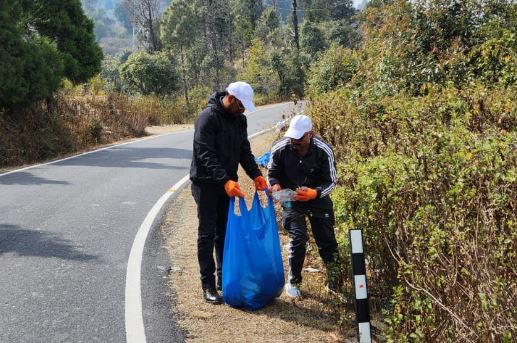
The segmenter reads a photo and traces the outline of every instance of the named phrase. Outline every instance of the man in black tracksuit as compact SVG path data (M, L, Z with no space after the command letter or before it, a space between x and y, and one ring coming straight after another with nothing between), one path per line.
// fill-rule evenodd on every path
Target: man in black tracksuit
M272 192L288 188L297 192L294 198L294 202L287 207L284 202L282 214L283 226L290 234L289 259L289 282L286 286L287 295L294 298L302 296L299 287L302 280L301 273L306 253L307 233L306 216L311 224L313 234L321 256L327 267L327 289L336 293L338 286L338 280L330 276L333 264L337 262L338 254L337 244L334 231L334 217L333 204L329 195L335 187L337 180L335 160L331 147L319 137L313 135L311 119L304 115L297 115L291 120L289 128L283 138L273 144L271 151L271 157L268 167L268 179Z
M195 124L193 147L193 156L190 171L190 178L192 182L192 193L197 205L199 223L198 232L198 255L204 299L209 303L218 304L223 301L216 289L215 277L216 265L214 261L213 254L215 246L217 268L217 286L220 291L223 253L230 196L244 197L237 182L237 170L240 163L249 177L253 179L258 190L264 190L267 186L266 181L259 170L251 151L250 144L247 135L247 120L243 113L245 109L254 111L253 98L253 90L247 83L238 81L230 84L225 92L214 93L209 99L207 108L201 112Z

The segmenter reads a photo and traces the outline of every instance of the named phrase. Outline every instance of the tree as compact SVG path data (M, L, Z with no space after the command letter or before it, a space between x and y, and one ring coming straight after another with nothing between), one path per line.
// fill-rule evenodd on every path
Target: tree
M300 50L299 49L300 47L299 40L298 26L297 9L297 2L296 0L292 0L292 18L294 33L294 40L296 49Z
M102 58L102 52L95 42L92 22L84 15L79 0L58 1L42 0L27 2L21 2L13 0L5 0L0 3L0 70L0 106L9 110L48 98L60 85L62 78L66 77L75 83L86 81L99 71Z
M267 55L264 54L265 48L263 42L256 38L247 52L248 58L246 65L238 76L238 78L246 81L250 83L257 94L270 95L276 95L279 93L280 85L280 81L276 74L272 68Z
M103 60L102 69L100 73L100 76L104 83L106 89L110 91L115 91L119 92L122 91L122 83L120 75L120 69L121 65L120 61L116 58L112 57L108 57Z
M94 30L97 42L103 38L111 36L115 34L113 27L116 21L108 15L104 9L100 8L94 12L92 18L95 22L95 26Z
M356 11L351 0L305 0L303 3L305 11L305 19L312 22L318 23L331 20L349 20L354 15Z
M310 55L314 55L326 48L326 43L324 37L322 33L317 26L307 20L302 26L301 35L301 40L300 44L303 50Z
M362 31L369 42L369 52L372 56L372 75L379 81L389 86L381 89L404 89L415 95L425 92L426 84L445 85L451 81L458 86L477 78L480 71L478 67L482 59L475 51L480 49L481 45L493 38L501 38L506 31L517 35L517 4L510 0L487 1L481 0L463 1L449 0L433 1L423 0L411 2L399 0L382 5L377 2L369 3L363 16L364 20ZM506 64L513 59L506 60L506 54L497 54L503 61L491 60L496 64ZM497 80L500 76L490 75L489 80ZM495 67L502 72L507 73L508 69ZM503 39L500 43L504 44L512 42ZM510 50L513 55L515 50L510 46Z
M255 30L255 36L259 38L266 43L275 44L279 45L280 41L279 42L278 35L281 28L280 19L276 11L272 8L268 8L264 10Z
M133 25L130 15L126 7L123 3L124 2L120 2L115 5L114 12L114 14L117 19L122 26L128 31L126 32L131 32Z
M312 96L332 91L347 84L354 76L359 66L359 59L357 55L353 50L349 50L337 45L333 45L319 56L317 60L311 64L308 80L308 93Z
M131 93L138 93L144 95L150 95L152 94L161 96L170 94L178 89L178 78L175 66L167 56L163 53L150 54L146 52L138 52L132 54L127 61L122 66L120 70L120 75L124 88Z
M131 17L132 22L143 30L142 35L147 47L147 52L155 52L161 50L161 43L159 39L159 30L160 4L160 0L123 0L123 3Z
M225 0L199 0L200 18L202 18L202 39L200 43L204 45L208 53L204 57L201 63L201 69L214 89L221 89L222 85L228 81L228 69L225 65L225 61L232 61L234 56L232 38L233 22L232 9L229 2Z
M348 22L344 20L332 20L334 21L329 21L323 24L326 30L327 41L331 44L336 43L344 47L354 48L358 46L361 40L360 34L357 29Z
M173 2L166 10L162 19L161 32L161 38L167 48L174 52L178 52L180 56L184 95L187 106L189 103L188 90L189 88L187 79L186 60L186 51L194 42L199 32L199 18L197 12L194 7L189 1L183 0L179 0Z
M63 75L75 83L87 82L87 80L100 71L103 55L100 47L96 44L93 29L93 22L84 14L79 0L65 0L57 2L50 0L38 0L31 2L27 2L27 14L31 14L29 25L32 25L40 35L47 37L55 44L63 59L65 70Z

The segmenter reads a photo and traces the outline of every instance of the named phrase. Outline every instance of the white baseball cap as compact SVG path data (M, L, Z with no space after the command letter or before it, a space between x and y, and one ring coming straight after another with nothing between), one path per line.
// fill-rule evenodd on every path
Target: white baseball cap
M253 103L253 99L254 93L252 87L247 83L242 81L238 81L230 84L227 88L227 92L237 98L243 105L245 109L251 112L257 111Z
M295 139L299 139L307 132L312 131L312 121L308 116L304 115L297 115L292 118L290 122L289 127L284 136Z

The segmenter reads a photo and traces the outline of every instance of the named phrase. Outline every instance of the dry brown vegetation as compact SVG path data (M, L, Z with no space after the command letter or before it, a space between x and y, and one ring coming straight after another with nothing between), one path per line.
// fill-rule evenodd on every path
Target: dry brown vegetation
M154 97L133 97L109 92L107 95L75 95L62 92L57 94L52 101L38 103L15 113L0 113L0 167L7 167L33 163L54 158L68 154L87 150L97 146L117 142L122 140L146 135L145 129L150 125L181 124L188 122L192 119L184 115L184 109L177 108L177 104L171 101Z

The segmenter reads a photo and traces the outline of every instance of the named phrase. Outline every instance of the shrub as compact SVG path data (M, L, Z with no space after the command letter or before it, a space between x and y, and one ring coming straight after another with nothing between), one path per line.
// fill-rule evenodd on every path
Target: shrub
M179 78L175 66L171 61L168 56L162 53L152 55L145 52L138 52L132 54L124 64L120 68L120 75L124 89L129 92L134 94L149 95L168 95L179 89Z
M354 76L358 67L359 63L358 57L356 52L352 50L346 49L338 45L332 45L329 49L324 52L310 67L308 82L308 93L310 96L314 96L318 94L328 92L332 90L343 86L349 82Z
M375 99L369 92L357 94L345 89L321 96L313 101L310 109L317 131L333 144L340 163L340 185L333 195L341 245L345 241L348 227L361 227L364 231L370 277L370 293L384 304L384 316L388 327L384 334L392 341L428 341L439 342L476 341L481 342L510 340L517 318L517 292L515 284L517 228L516 224L517 200L517 102L514 98L515 86L507 88L475 85L465 89L429 87L427 96L416 98L403 94Z

